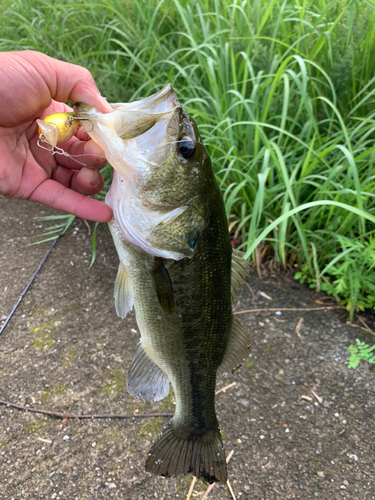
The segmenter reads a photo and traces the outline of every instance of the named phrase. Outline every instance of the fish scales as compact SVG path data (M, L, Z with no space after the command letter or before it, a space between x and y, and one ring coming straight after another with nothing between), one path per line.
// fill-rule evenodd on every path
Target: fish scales
M222 197L213 173L209 157L201 141L196 125L179 103L172 88L170 84L155 95L134 103L113 105L114 112L106 115L78 104L76 113L91 136L105 151L107 158L115 169L113 183L105 201L114 209L114 219L109 224L119 257L120 264L115 286L116 310L122 318L134 307L137 321L141 334L141 341L129 370L127 388L134 397L157 401L168 395L170 381L175 394L176 408L174 417L152 446L146 461L146 470L159 475L168 476L191 473L208 482L227 482L225 455L215 410L216 372L233 370L248 355L250 347L246 334L232 314L231 297L246 276L247 265L238 254L233 255ZM232 274L232 259L236 268Z

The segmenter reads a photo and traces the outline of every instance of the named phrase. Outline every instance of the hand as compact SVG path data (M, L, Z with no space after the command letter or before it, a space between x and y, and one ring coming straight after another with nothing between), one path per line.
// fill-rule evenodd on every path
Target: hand
M82 67L56 60L40 53L31 51L21 52L0 52L0 193L8 198L19 198L41 203L86 219L101 222L108 222L113 216L112 210L102 202L86 197L97 193L102 189L104 181L97 169L102 167L106 162L103 151L91 140L82 128L66 143L62 145L64 150L86 165L82 166L71 158L46 151L37 145L38 137L36 118L41 118L57 112L72 111L64 102L84 102L104 113L112 110L108 103L101 97L89 71Z

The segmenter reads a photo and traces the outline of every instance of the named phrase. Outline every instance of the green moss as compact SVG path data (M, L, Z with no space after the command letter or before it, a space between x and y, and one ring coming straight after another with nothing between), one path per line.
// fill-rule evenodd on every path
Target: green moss
M43 420L27 424L24 429L27 432L34 432L34 433L43 428L47 425L48 421L49 420Z
M152 438L161 433L163 426L164 423L161 423L159 417L155 417L145 421L141 427L140 431L139 432L140 436L146 438Z
M71 312L76 310L79 309L80 305L81 304L76 303L72 305L68 310L68 312Z
M35 316L42 315L47 311L48 307L41 307L43 308L38 308L33 311L32 316Z
M34 335L32 341L35 347L39 349L48 349L53 345L55 341L53 337L56 329L61 323L60 319L55 319L30 328L27 330Z
M174 401L175 403L175 397L172 389L170 391L167 396L163 399L161 404L160 407L160 411L163 412L168 412L166 413L174 412L175 408Z
M251 359L247 358L247 360L246 358L243 364L246 368L252 368L254 364L254 361Z
M101 393L104 393L110 396L111 395L116 397L122 393L126 392L127 373L121 369L117 369L107 373L105 377L105 383L101 390Z
M67 388L59 384L57 384L51 387L50 387L43 390L43 394L40 399L41 402L46 402L50 400L54 397L60 394L62 394L66 392Z

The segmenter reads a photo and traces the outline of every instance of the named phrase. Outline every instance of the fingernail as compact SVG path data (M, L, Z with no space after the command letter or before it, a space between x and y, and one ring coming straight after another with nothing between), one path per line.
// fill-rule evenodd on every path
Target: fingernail
M90 182L91 186L95 188L96 187L100 184L101 180L101 177L99 173L95 170L94 169L92 177Z

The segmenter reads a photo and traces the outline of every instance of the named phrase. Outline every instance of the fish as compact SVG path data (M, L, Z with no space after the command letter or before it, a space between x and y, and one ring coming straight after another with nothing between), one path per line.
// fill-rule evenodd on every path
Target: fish
M146 470L154 474L167 477L190 474L208 483L227 481L226 458L215 408L215 387L217 374L232 372L241 365L251 350L248 335L232 312L232 300L248 274L249 263L242 258L242 253L232 249L224 203L209 157L195 122L181 105L172 86L168 84L156 94L134 102L111 104L113 112L103 114L84 104L77 104L75 114L91 138L104 150L107 159L114 169L112 184L106 196L106 202L113 210L114 216L109 226L120 261L114 288L115 306L118 315L123 318L134 308L141 339L128 371L127 390L135 398L158 402L167 396L172 385L176 406L174 416L151 447L146 460Z

